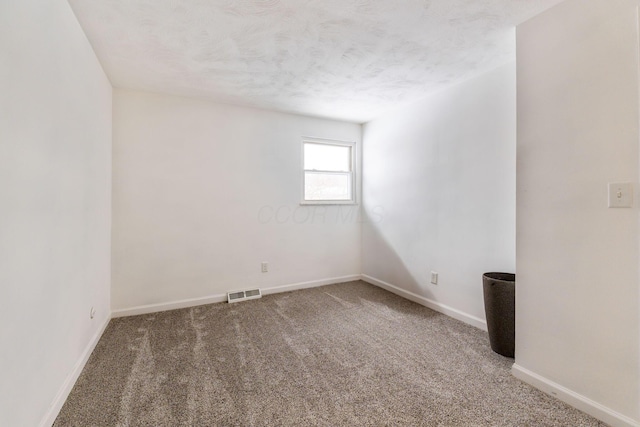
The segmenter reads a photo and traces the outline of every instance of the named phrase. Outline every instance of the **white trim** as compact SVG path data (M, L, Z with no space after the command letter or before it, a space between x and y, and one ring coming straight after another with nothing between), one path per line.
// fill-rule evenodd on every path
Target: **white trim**
M111 316L108 316L104 322L96 332L87 345L85 349L69 374L66 378L44 416L39 424L39 427L48 427L52 426L86 364L90 356L95 348L111 319Z
M364 274L362 276L362 280L400 296L429 308L482 330L486 331L487 329L486 321L484 320L454 308L403 289L386 282Z
M358 162L357 141L345 141L307 137L302 136L301 153L302 178L301 197L301 205L329 205L358 204L358 175L357 170ZM339 173L348 174L350 183L351 193L351 198L347 200L334 200L330 199L320 200L307 200L305 191L306 185L306 172L329 173L334 173L330 171L305 170L305 166L304 148L306 143L320 145L330 145L350 148L350 171L346 172L337 172Z
M357 202L351 201L329 201L321 200L319 201L304 201L299 203L300 206L309 206L318 205L331 206L338 205L342 206L346 205L357 206L358 204Z
M187 299L163 303L151 304L122 309L114 310L112 312L112 317L115 318L132 316L146 314L191 307L227 301L227 293L222 294L217 294L199 298Z
M124 317L165 311L222 302L227 302L227 293L223 293L199 298L187 299L177 301L139 306L124 309L112 310L112 318ZM265 288L260 288L262 295L266 295L296 290L352 281L356 280L360 280L361 276L358 274L345 276L284 285Z
M512 373L515 377L548 394L614 427L640 427L640 423L603 405L592 400L546 378L516 364L512 365Z
M304 140L313 143L327 144L340 145L355 144L355 140L343 140L320 137L306 136L303 135L302 138Z
M361 280L361 274L355 274L346 276L317 280L273 287L262 289L262 294L265 295L286 292L302 289L310 288L347 282Z

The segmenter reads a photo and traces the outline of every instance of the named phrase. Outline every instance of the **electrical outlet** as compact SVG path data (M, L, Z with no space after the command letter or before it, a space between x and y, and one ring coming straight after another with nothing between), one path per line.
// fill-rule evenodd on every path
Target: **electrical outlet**
M431 283L435 285L439 284L438 283L438 273L433 271L431 271Z
M262 262L261 265L261 269L262 273L267 273L268 271L268 262Z

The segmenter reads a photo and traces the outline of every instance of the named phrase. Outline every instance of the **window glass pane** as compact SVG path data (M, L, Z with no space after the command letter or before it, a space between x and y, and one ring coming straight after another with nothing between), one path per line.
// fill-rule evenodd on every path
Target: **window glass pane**
M351 200L351 182L350 173L344 173L332 174L312 172L305 172L305 200Z
M347 172L351 170L351 148L347 146L330 145L309 143L304 143L304 170L313 170L332 171Z

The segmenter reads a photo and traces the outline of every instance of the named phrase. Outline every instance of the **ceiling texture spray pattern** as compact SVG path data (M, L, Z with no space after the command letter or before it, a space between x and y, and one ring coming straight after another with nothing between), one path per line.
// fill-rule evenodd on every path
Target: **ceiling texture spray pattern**
M435 90L513 60L515 51L514 26L562 0L155 0L68 0L71 5L114 86L210 99L216 101L357 122L364 122L400 103L416 100Z

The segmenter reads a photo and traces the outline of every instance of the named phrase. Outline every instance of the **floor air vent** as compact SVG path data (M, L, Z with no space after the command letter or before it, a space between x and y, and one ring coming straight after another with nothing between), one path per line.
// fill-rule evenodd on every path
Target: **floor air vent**
M228 292L228 303L232 303L237 302L253 299L261 298L261 293L260 289L253 289L249 290L241 291Z

